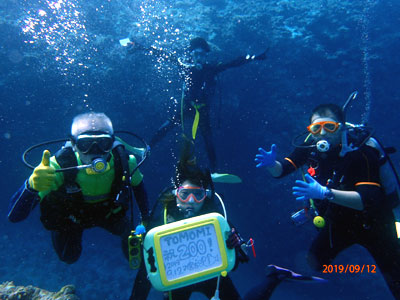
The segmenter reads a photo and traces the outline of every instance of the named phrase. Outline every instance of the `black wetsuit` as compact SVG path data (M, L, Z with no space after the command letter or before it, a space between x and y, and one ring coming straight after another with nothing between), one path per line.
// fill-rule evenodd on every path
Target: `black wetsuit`
M111 199L95 204L85 204L82 199L78 206L75 202L72 206L68 201L71 201L71 197L66 196L61 193L53 192L41 203L41 218L42 222L46 228L51 231L51 237L53 246L60 260L69 264L76 262L80 257L82 250L82 241L83 231L88 228L99 227L104 229L114 235L121 237L121 248L125 257L128 258L128 238L131 232L132 228L131 220L126 216L126 209L122 209ZM147 205L147 195L142 181L139 185L132 188L133 192L141 210L144 221L148 213Z
M327 201L315 199L315 203L318 211L326 219L326 224L313 242L308 255L310 265L318 270L322 270L324 265L329 265L340 252L352 245L358 244L366 248L375 260L395 298L400 300L400 249L397 238L392 207L380 186L379 169L379 160L377 151L370 146L363 146L358 150L348 153L343 157L338 157L339 149L333 149L327 154L321 154L309 148L298 148L286 159L281 161L283 168L282 177L305 165L313 167L316 173L314 177L320 184L335 189L346 191L355 191L360 194L364 209L360 211L335 204Z
M216 168L216 155L212 137L212 133L210 119L210 114L211 100L215 93L216 85L216 78L218 74L228 69L241 66L254 60L243 55L230 62L213 64L207 63L203 64L201 68L183 65L178 63L179 67L182 69L181 73L184 81L183 106L182 116L178 115L174 116L171 120L175 120L175 124L173 121L168 121L161 126L150 142L150 146L153 146L166 135L169 130L177 124L181 126L184 121L184 133L187 138L192 138L192 125L196 112L195 105L199 113L199 119L198 128L203 137L212 169ZM263 54L253 59L264 59L266 54ZM190 120L192 124L185 123L185 120ZM179 109L176 114L181 114Z

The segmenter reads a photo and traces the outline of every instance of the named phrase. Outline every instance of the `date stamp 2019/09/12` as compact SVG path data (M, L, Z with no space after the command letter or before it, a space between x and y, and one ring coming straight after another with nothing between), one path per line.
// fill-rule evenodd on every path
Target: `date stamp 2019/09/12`
M340 265L323 265L323 269L322 272L325 273L340 273L344 274L349 273L353 274L362 273L371 273L375 274L376 272L376 265L372 265L366 264L367 265L351 264L342 265L338 264Z

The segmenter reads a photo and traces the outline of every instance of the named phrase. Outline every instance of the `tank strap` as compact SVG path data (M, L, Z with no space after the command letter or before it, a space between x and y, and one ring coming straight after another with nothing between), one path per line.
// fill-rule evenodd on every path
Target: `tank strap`
M65 168L74 167L78 165L78 163L74 152L71 146L65 146L56 152L55 157L57 162L61 168ZM64 178L64 186L67 192L67 193L71 194L80 192L80 186L76 182L76 177L79 170L75 168L63 172Z

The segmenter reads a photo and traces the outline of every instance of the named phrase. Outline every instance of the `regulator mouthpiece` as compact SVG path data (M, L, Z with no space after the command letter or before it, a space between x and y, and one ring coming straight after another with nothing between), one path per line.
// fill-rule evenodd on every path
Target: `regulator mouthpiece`
M328 141L326 140L321 140L316 143L316 147L319 152L326 152L330 149L330 145Z
M97 173L101 173L105 171L107 168L107 161L101 158L97 158L95 159L94 159L90 165L89 165L92 170Z

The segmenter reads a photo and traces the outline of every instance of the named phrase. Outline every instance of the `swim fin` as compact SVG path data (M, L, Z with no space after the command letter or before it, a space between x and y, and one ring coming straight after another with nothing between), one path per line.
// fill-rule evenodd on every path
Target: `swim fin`
M138 156L142 157L146 150L145 148L141 148L135 147L130 145L120 138L119 137L115 137L116 140L123 144L126 150L131 153Z
M126 47L130 42L131 44L131 41L129 37L128 38L120 39L119 42L121 46Z
M274 265L273 266L272 264L267 266L266 271L266 275L269 276L273 276L280 280L300 281L303 282L325 282L328 281L324 279L319 277L313 276L307 276L293 272L293 271Z
M212 173L211 176L213 182L216 183L240 183L242 182L241 178L237 176L232 174L222 173Z

